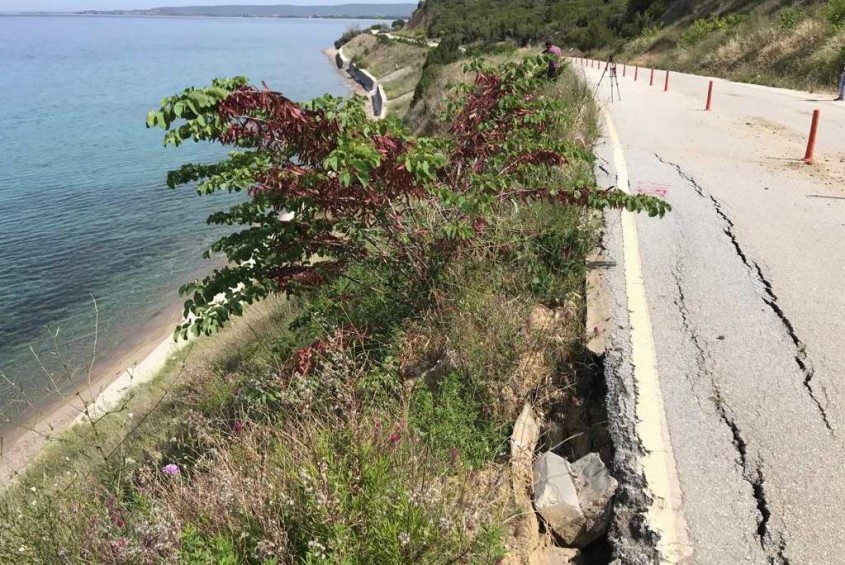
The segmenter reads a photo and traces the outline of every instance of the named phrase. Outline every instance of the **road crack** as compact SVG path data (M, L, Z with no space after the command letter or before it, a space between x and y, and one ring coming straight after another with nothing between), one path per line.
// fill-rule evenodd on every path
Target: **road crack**
M725 225L723 231L730 241L740 259L754 277L762 286L764 290L763 301L779 319L788 336L793 343L796 351L794 358L795 362L803 376L803 385L819 413L823 423L830 434L834 436L834 429L830 421L825 407L820 400L813 384L815 374L813 365L806 352L806 345L797 334L794 326L781 307L770 280L765 276L759 264L749 258L738 241L735 232L735 225L728 215L723 210L720 202L706 191L696 180L685 172L679 165L665 160L660 155L655 153L655 157L662 163L674 168L680 177L690 184L697 194L711 202L717 215L721 218Z
M686 301L686 297L681 283L682 277L679 266L672 270L673 277L675 281L677 290L677 297L674 302L681 316L682 325L694 347L696 352L695 359L698 375L698 379L691 378L689 374L685 375L690 385L694 392L699 378L709 376L712 381L712 376L707 366L707 361L710 356L706 350L692 322ZM697 402L701 405L698 394L694 394Z
M806 352L806 345L798 336L792 323L779 305L777 297L774 292L771 284L764 275L759 265L755 262L754 267L760 280L764 287L766 294L765 302L780 319L796 349L795 361L804 376L803 385L816 406L828 431L833 434L834 430L830 422L825 408L817 396L812 383L815 374L813 365Z
M711 397L716 411L721 421L730 431L733 445L737 453L737 462L742 478L750 485L758 515L755 535L762 549L768 556L770 565L789 565L784 555L786 547L782 532L777 547L773 543L773 536L769 526L772 514L766 494L762 465L759 461L752 464L749 460L748 445L741 431L723 397L714 375L708 367L713 361L705 343L701 339L690 316L683 287L680 266L676 266L672 272L678 292L675 304L678 308L684 329L696 351L696 362L699 378L708 378L713 393ZM690 381L694 389L696 381Z
M780 534L778 545L774 546L772 533L769 526L772 514L766 494L762 462L758 460L752 463L749 459L747 443L738 425L732 416L717 384L713 381L713 402L716 410L721 420L729 429L732 437L732 443L737 452L737 461L743 478L751 487L758 514L756 536L762 549L769 557L769 563L773 565L788 565L788 561L785 556L786 546L784 537Z

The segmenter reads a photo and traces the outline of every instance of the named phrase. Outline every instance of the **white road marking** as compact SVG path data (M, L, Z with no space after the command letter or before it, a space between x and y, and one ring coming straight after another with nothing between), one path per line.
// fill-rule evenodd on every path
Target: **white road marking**
M682 496L661 393L653 336L641 264L635 215L623 209L621 217L625 270L625 280L630 326L633 373L638 392L636 406L638 435L646 453L643 459L643 469L653 500L648 513L649 526L661 535L657 547L663 563L682 563L692 557L693 549L688 537L686 523L683 513ZM630 194L630 184L623 148L609 113L604 110L607 129L611 142L618 189Z

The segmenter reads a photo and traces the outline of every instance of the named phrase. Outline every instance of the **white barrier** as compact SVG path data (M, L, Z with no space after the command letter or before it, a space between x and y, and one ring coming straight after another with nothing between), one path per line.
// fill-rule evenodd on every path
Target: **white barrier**
M341 48L337 52L335 57L335 61L338 69L344 70L348 67L350 63L350 59L345 56Z
M360 68L355 64L343 53L342 48L337 51L335 58L336 66L343 71L345 69L349 76L364 88L370 96L374 116L377 120L385 117L387 112L388 100L385 91L374 76L367 71Z
M387 112L388 99L381 84L378 84L371 99L374 116L378 119L383 119Z

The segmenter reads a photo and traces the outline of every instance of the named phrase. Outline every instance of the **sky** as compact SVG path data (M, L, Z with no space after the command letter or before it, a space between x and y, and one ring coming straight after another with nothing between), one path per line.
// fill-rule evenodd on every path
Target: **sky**
M415 3L415 0L0 0L0 12L39 11L67 11L140 9L167 6L214 5L224 5L245 4L249 5L268 4L317 5L332 5L350 3Z

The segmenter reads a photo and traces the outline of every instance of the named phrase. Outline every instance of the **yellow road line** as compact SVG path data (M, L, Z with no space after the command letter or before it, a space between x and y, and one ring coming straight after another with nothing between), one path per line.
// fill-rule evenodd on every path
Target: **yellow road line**
M625 280L631 338L633 374L637 389L636 415L638 435L646 453L642 461L643 469L653 500L648 512L649 526L661 534L657 546L663 563L681 563L689 559L693 552L688 536L683 512L682 499L660 386L653 336L642 270L635 215L623 209L621 217L625 271ZM609 114L605 109L607 129L611 141L618 188L630 194L629 177L622 144Z

